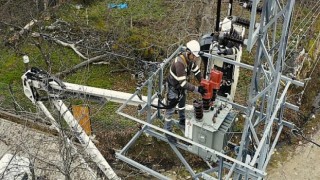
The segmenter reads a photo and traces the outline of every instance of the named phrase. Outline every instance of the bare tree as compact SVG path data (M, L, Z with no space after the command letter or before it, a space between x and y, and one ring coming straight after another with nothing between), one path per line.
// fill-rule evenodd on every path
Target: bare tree
M138 1L131 1L126 12L119 9L108 9L106 2L96 1L72 1L42 0L29 1L21 0L0 0L0 60L2 69L8 76L1 77L0 88L0 109L22 116L46 127L53 127L55 136L47 136L34 132L26 126L17 127L0 122L2 126L0 138L12 154L19 156L26 157L30 160L30 172L33 178L41 177L49 179L54 175L68 179L74 178L81 169L86 170L87 178L95 176L88 166L96 168L83 154L82 149L78 147L74 136L59 114L53 111L52 119L47 117L24 97L21 86L20 78L24 70L21 60L22 55L30 55L30 66L37 66L50 73L75 83L95 85L105 88L114 88L119 90L132 92L136 87L135 77L147 77L154 67L180 45L192 39L199 39L203 34L214 31L215 17L215 1L207 0L196 0L160 1L149 1L145 4ZM112 113L118 106L100 99L95 102L79 95L75 98L68 96L63 100L70 105L79 103L90 104L92 112L93 125L100 141L99 145L104 156L109 160L114 160L113 154L115 150L125 143L130 134L130 130L135 131L135 125L129 123L124 126L117 116ZM48 100L45 104L49 107L53 106ZM95 3L100 3L99 8L95 7ZM247 15L239 10L241 16ZM26 125L28 121L19 121ZM7 85L11 83L12 91ZM300 19L298 15L293 19ZM15 130L8 130L12 126ZM222 13L226 14L226 8ZM244 97L243 93L238 95ZM91 83L96 80L95 84Z

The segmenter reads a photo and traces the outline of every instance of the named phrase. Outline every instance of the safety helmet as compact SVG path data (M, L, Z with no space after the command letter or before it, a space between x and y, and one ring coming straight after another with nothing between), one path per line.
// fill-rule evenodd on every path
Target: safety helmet
M200 46L199 42L195 40L193 40L189 41L186 45L187 49L188 50L197 57L199 57L200 47Z

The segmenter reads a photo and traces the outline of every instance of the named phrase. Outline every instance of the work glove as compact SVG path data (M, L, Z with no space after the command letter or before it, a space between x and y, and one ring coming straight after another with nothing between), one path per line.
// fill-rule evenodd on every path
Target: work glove
M198 92L203 96L206 92L207 94L207 90L202 86L198 86Z

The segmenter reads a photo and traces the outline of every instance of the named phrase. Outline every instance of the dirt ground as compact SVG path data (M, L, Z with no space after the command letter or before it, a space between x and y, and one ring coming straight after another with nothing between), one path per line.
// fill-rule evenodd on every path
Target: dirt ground
M311 143L307 143L299 146L290 154L284 159L278 161L278 168L271 168L267 171L268 175L266 179L271 180L309 180L313 180L320 179L320 169L318 164L317 164L320 160L320 148L315 145ZM319 144L320 140L320 131L313 135L312 140Z
M294 152L284 157L277 162L279 166L267 169L268 175L266 179L275 180L280 180L285 179L292 180L315 179L320 179L320 169L316 163L316 162L320 160L320 148L310 143L304 144L297 147ZM203 6L202 8L203 15L198 15L203 18L201 20L201 25L199 28L199 32L207 32L212 30L214 17L212 13L212 9L208 6ZM4 141L0 141L0 157L6 152L10 152L9 149L12 149L10 145L10 139L17 136L9 136L3 137L1 133L0 134L0 140L6 140ZM320 143L320 131L313 135L313 140L318 143ZM0 123L0 126L8 127L4 123ZM5 132L5 128L0 128L0 132L1 132ZM55 150L49 150L52 151L58 151L54 149L56 148L51 148Z
M317 164L320 160L320 148L315 145L311 143L307 143L296 147L296 149L284 158L280 158L277 161L277 167L269 168L267 172L268 173L267 180L307 180L311 180L320 179L320 169ZM17 124L15 124L10 126L10 135L2 133L0 144L0 157L4 154L14 150L14 148L10 146L11 142L15 142L13 138L21 139L21 128L25 132L31 132L30 129ZM8 129L10 122L0 119L0 128L4 133L4 129ZM320 130L311 138L314 142L319 143L320 141ZM43 138L48 136L42 136ZM28 139L34 139L33 137ZM36 138L39 139L44 139L40 138ZM52 149L49 151L52 152ZM278 153L277 151L274 153Z
M64 173L65 172L62 165L63 161L60 150L57 137L27 127L23 125L14 123L10 121L0 118L0 159L6 154L19 155L17 156L28 158L33 164L34 169L34 173L37 179L49 180L54 179L65 179ZM69 163L72 170L70 173L71 178L80 180L97 179L96 173L91 171L80 161L79 156L73 156L73 161ZM3 178L1 173L0 175L0 179L12 179L5 176ZM20 165L12 164L13 168L17 168ZM28 179L31 179L31 175L30 172L26 172L30 175ZM31 169L32 166L28 167Z

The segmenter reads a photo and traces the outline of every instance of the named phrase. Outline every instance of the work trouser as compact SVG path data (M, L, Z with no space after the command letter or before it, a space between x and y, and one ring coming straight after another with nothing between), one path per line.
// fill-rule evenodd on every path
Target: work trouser
M186 97L186 93L184 89L179 90L175 89L174 88L169 86L167 96L167 105L173 104L174 102L179 101L178 104L179 123L182 125L184 125L185 121L185 111ZM164 128L170 131L172 130L172 117L175 112L175 107L173 107L169 109L166 109L165 115L165 119L166 123L168 126ZM182 97L179 97L180 96Z

